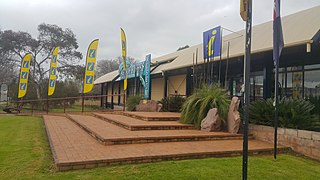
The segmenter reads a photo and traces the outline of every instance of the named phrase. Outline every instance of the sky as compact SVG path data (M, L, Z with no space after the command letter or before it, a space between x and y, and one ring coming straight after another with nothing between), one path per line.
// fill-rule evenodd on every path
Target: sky
M99 40L98 59L113 59L121 55L120 32L120 26L125 30L127 38L128 55L142 61L145 57L145 55L151 53L153 58L176 51L180 47L187 45L192 46L202 43L202 33L205 31L220 25L223 27L236 31L244 29L245 24L240 17L239 12L239 0L0 0L0 30L6 30L25 31L36 37L37 35L37 26L42 23L55 24L63 28L70 28L76 35L79 45L79 51L85 55L88 46L93 39L98 38ZM253 25L260 24L272 20L273 6L273 0L253 0ZM282 16L288 15L309 8L320 5L320 0L282 0L281 11Z

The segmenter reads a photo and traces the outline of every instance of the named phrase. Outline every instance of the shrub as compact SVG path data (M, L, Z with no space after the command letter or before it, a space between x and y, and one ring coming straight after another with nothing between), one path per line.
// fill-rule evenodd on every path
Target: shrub
M219 113L219 115L223 122L226 120L230 101L230 99L225 90L221 88L216 85L204 85L200 88L195 90L193 94L189 97L186 100L182 107L181 118L180 122L185 123L194 124L196 128L200 128L201 122L206 116L209 110L213 108L217 108Z
M136 107L140 102L141 99L142 101L142 97L138 95L134 96L129 96L127 99L126 106L128 111L134 111Z
M320 115L320 97L310 96L306 98L306 99L312 103L314 106L315 104L315 107L312 111L313 114L317 114Z
M181 96L171 96L170 99L170 111L173 112L181 112L181 109L183 104L186 100L187 99ZM170 98L166 97L164 99L163 97L161 101L162 107L162 111L167 112L168 112L168 99Z
M279 101L279 126L289 128L302 129L306 129L313 130L319 128L319 120L316 116L311 113L315 107L313 104L308 101L301 99L284 98ZM273 99L268 99L266 100L261 100L255 101L251 104L250 109L250 122L257 124L267 125L274 126L274 116L275 110L273 104Z

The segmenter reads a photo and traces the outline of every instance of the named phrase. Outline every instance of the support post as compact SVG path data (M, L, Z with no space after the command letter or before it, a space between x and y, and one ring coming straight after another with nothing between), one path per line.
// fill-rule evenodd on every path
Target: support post
M123 111L125 111L126 105L126 93L124 93L123 96L124 96L123 99ZM124 92L125 92L125 91L124 90Z
M63 103L64 113L66 113L66 102L64 98Z
M47 96L47 100L45 101L47 101L46 106L46 114L48 114L49 110L49 100Z
M83 95L81 96L82 100L82 114L84 111L84 96Z
M112 83L111 86L111 109L114 109L114 81L110 82Z

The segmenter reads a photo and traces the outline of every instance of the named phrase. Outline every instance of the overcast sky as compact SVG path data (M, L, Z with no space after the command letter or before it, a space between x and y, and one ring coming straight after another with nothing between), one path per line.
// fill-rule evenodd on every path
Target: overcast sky
M239 15L239 0L0 0L0 29L5 30L9 29L30 32L35 38L37 35L37 26L41 23L55 24L63 28L70 28L76 34L79 44L79 51L85 54L88 46L91 41L96 38L100 39L99 44L98 59L110 59L121 55L120 34L120 26L126 31L128 47L128 55L137 59L144 59L146 54L151 53L154 58L175 51L182 46L188 45L192 46L202 42L202 32L219 25L235 31L243 29L245 25ZM259 24L272 20L272 14L273 0L253 0L253 24ZM320 5L320 0L282 0L282 16Z

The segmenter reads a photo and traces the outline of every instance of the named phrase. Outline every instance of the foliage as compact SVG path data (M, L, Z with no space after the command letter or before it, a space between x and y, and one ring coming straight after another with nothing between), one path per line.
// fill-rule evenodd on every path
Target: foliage
M183 104L186 100L187 99L181 96L175 95L177 96L171 96L170 99L170 111L173 112L181 112L181 109ZM170 98L166 97L164 99L163 97L161 101L162 107L162 111L167 112L168 112L168 99Z
M134 111L136 107L140 102L141 99L142 101L142 97L138 95L134 96L129 96L127 99L126 106L128 111Z
M306 100L310 101L315 107L312 111L313 114L317 114L320 115L320 97L318 96L309 96L311 97L307 97Z
M286 98L282 98L279 102L279 107L278 105L279 113L279 126L289 128L314 130L320 128L319 120L311 113L315 107L313 104L308 101L301 99ZM250 119L251 123L274 126L274 117L275 109L273 105L273 99L269 99L265 100L260 100L252 102L250 109Z
M16 79L18 75L18 68L15 68L15 64L11 59L8 54L7 54L0 49L0 67L1 71L0 80L0 84L3 83L9 84L11 79Z
M38 37L36 38L32 37L29 33L20 31L14 31L10 30L0 31L0 48L1 52L5 54L6 60L15 64L11 67L16 69L20 66L21 60L27 52L31 52L33 56L31 63L31 69L29 79L30 84L34 84L36 91L37 98L43 98L42 94L45 88L42 83L43 80L48 77L48 73L49 69L47 68L50 61L52 51L54 47L59 46L59 63L58 70L60 75L66 75L67 78L74 77L83 79L81 74L79 77L79 72L82 69L80 65L76 65L82 57L82 54L76 50L78 46L77 40L75 34L69 28L63 29L56 25L52 25L43 23L38 26Z
M99 60L97 63L97 69L96 76L99 77L100 77L110 72L117 70L119 66L119 60L113 59L109 60Z
M119 165L89 169L77 170L62 172L55 172L53 159L42 119L38 117L18 116L1 116L0 121L0 179L96 179L176 179L239 179L241 176L241 157L212 158L191 160L173 161L168 161L152 163ZM320 163L306 158L299 157L288 155L279 155L275 162L272 156L250 156L249 161L251 172L250 170L248 175L249 179L319 179L320 173ZM234 173L229 173L231 168Z
M219 115L223 122L226 120L229 106L230 102L230 99L225 90L216 85L202 85L201 89L196 89L194 93L186 99L186 102L182 105L181 120L179 120L183 123L190 123L195 125L195 127L200 128L201 122L206 116L209 110L213 108L217 108L219 113Z

